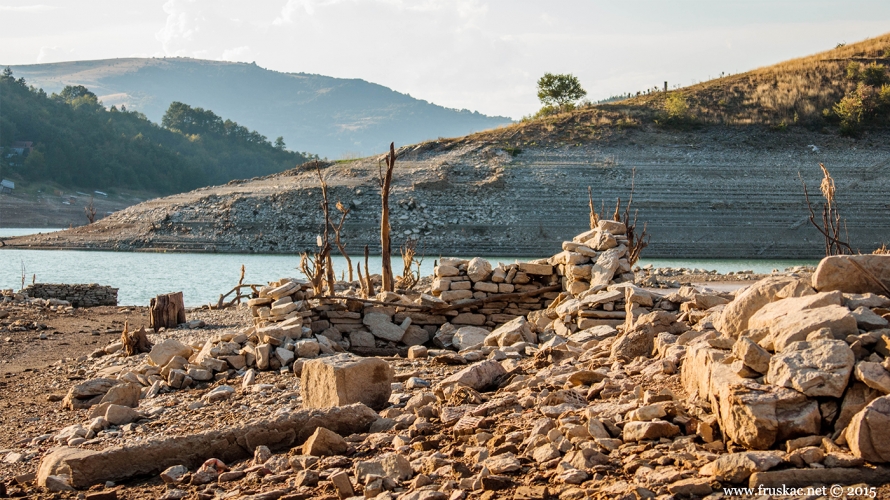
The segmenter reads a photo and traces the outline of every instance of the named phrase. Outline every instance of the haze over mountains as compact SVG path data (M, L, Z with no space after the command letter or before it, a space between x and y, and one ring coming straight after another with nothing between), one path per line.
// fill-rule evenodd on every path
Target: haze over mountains
M433 104L360 79L343 79L300 73L280 73L250 64L179 58L130 58L11 66L15 74L49 93L58 92L66 85L84 85L94 92L106 106L117 105L140 111L157 123L172 102L177 101L211 110L272 138L283 136L288 150L309 152L333 159L368 155L385 150L389 142L408 144L441 137L454 137L511 123L509 117L493 117L466 110L455 110Z

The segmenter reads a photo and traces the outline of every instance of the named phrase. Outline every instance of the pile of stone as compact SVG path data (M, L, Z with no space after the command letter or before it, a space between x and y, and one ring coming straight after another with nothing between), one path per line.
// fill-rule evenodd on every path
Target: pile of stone
M829 483L852 485L864 496L876 497L874 486L890 482L890 469L875 465L890 462L885 426L890 420L890 293L890 257L859 256L824 259L811 281L792 277L770 277L733 296L684 288L665 297L651 296L650 311L618 325L600 324L572 332L563 317L545 322L520 316L490 331L477 326L442 325L433 343L451 329L450 343L458 352L413 346L407 359L357 358L345 353L302 362L299 384L292 376L276 384L257 384L250 377L272 377L272 373L231 372L201 390L150 396L131 425L148 420L156 435L143 436L136 427L122 446L100 450L84 449L88 432L121 433L109 420L125 412L111 406L129 393L122 388L113 396L84 394L68 399L107 403L102 419L53 435L54 441L76 446L53 451L42 460L37 483L56 488L89 486L155 472L166 482L163 499L193 495L232 496L249 488L256 498L340 496L417 499L510 498L609 498L704 497L723 487L745 482L749 487L794 488ZM645 300L641 290L627 283L612 283L599 290L561 295L551 309L603 293L621 292L627 312ZM175 430L198 416L205 422L233 422L227 426L181 436ZM212 358L221 341L204 346Z
M829 450L825 457L803 457L807 464L820 463L828 467L861 465L865 461L880 463L890 461L890 442L878 436L886 432L881 422L890 422L890 351L890 299L885 286L890 280L890 256L857 256L824 258L810 281L791 277L771 277L752 285L712 317L711 328L702 329L698 338L688 341L682 376L685 389L709 409L722 435L713 434L709 438L747 449L765 450L781 444L806 443L800 447L819 446L827 438L840 447Z
M67 302L70 306L77 307L116 306L118 302L118 289L113 287L94 284L55 284L35 283L27 286L21 293L31 298L50 299Z

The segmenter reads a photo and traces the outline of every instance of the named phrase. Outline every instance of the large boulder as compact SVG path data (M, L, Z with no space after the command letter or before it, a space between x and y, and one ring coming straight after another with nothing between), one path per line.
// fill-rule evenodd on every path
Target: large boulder
M767 328L780 319L790 314L798 312L803 310L814 309L831 305L837 305L839 306L843 304L843 295L839 292L830 292L826 293L820 293L798 297L791 297L775 301L765 305L750 318L748 324L748 329L758 329Z
M392 392L393 370L387 361L377 358L359 358L346 354L307 361L303 366L300 385L304 408L324 408L347 405L359 402L379 411L386 405Z
M853 417L847 429L845 437L850 448L854 455L873 463L881 463L890 462L890 416L890 396L884 396L874 400Z
M823 339L806 342L797 342L790 344L781 352L771 358L765 381L771 384L794 389L810 397L826 396L831 397L841 397L846 389L855 361L855 354L845 341Z
M709 402L723 434L732 442L750 449L769 449L776 441L818 433L821 425L821 417L818 402L795 390L757 383L753 380L742 378L733 369L727 352L709 347L707 343L697 343L688 347L681 373L681 379L688 394Z
M782 276L780 277L769 277L753 284L737 295L735 299L726 306L714 324L715 328L726 335L736 337L749 328L748 321L757 311L770 302L784 298L801 296L815 293L807 281L790 277Z
M592 267L591 272L590 287L605 286L609 284L619 266L619 261L621 257L627 249L624 245L607 250L601 253Z
M847 293L865 293L886 294L885 289L890 289L890 255L882 255L871 254L851 256L847 255L826 257L821 261L812 277L812 286L820 291L832 291L837 290ZM879 281L884 287L880 286L875 281Z
M791 343L806 340L809 334L823 328L828 328L836 339L843 339L850 335L858 335L858 327L855 319L846 307L835 305L831 305L823 307L803 310L790 313L780 318L769 327L770 336L760 344L771 343L774 352L781 352Z

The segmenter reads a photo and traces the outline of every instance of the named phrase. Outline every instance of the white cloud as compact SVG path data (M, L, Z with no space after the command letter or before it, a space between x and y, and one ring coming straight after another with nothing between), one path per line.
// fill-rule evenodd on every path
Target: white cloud
M0 6L0 12L35 13L46 12L58 9L60 7L40 4L35 5L17 6Z
M224 61L228 61L247 62L247 57L251 54L251 50L249 46L240 46L231 49L227 49L223 51L219 59Z
M49 47L43 47L40 48L36 61L38 63L48 63L68 61L78 59L74 49L70 49L62 48L57 46Z

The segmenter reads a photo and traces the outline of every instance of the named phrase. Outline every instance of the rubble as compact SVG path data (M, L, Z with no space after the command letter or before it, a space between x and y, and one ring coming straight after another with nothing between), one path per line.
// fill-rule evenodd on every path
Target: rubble
M152 352L128 357L118 351L84 361L89 380L75 384L65 403L85 418L43 439L66 447L33 455L40 463L37 485L82 488L144 474L158 475L169 488L152 490L156 497L207 495L258 498L362 497L387 498L616 498L704 496L734 485L763 486L868 483L878 487L886 481L890 447L882 435L890 414L890 335L885 326L890 299L875 291L819 290L800 276L772 276L734 294L684 287L666 293L636 286L624 255L627 241L621 226L609 221L565 244L557 256L531 263L493 264L482 259L441 259L429 290L382 294L369 300L316 298L308 285L288 278L270 284L246 305L251 324L225 331L156 334ZM359 357L363 349L385 350L379 356ZM118 402L137 392L133 408Z

